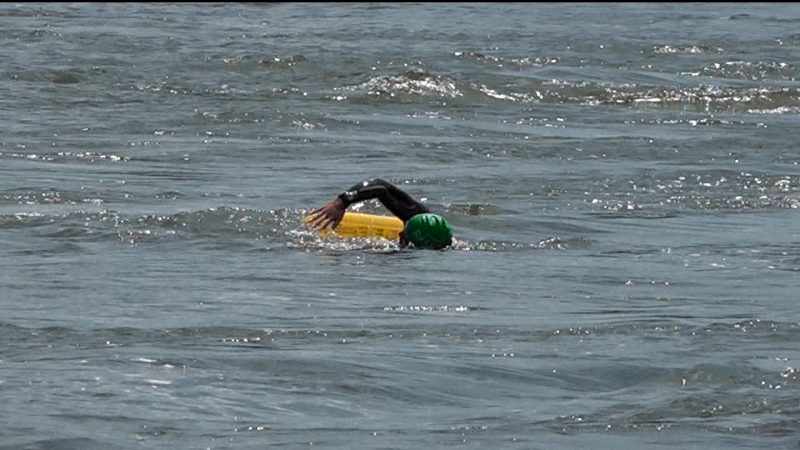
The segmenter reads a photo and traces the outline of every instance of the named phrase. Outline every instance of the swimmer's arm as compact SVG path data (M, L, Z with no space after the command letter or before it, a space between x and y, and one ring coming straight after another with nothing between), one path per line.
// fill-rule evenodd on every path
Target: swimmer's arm
M354 203L376 198L390 211L404 222L417 214L429 212L428 208L403 191L387 181L380 178L374 178L362 182L355 185L341 194L337 198L347 207Z
M316 229L322 229L328 227L335 228L341 220L347 207L354 203L377 198L383 205L404 222L417 214L429 212L428 208L414 199L409 195L387 181L380 178L374 178L362 182L355 185L321 207L312 212L309 225Z

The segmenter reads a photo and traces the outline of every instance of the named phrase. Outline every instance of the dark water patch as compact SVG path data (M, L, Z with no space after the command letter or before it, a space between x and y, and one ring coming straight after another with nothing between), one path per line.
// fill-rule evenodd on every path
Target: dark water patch
M594 413L580 413L555 418L551 426L566 432L586 432L590 431L623 432L653 428L660 430L676 429L683 430L695 428L720 433L742 434L770 430L766 433L778 436L796 435L796 419L792 418L797 412L797 406L788 398L781 398L780 392L768 383L762 385L765 389L754 387L761 385L762 374L737 367L703 364L692 367L684 373L675 372L681 383L677 386L656 386L652 388L673 391L673 399L648 405L638 404L636 408L623 404L602 408ZM698 389L698 385L713 385L717 388L711 392ZM738 395L725 395L726 389L735 389ZM764 391L772 389L774 395Z
M696 317L687 317L682 320L666 320L662 318L655 319L628 321L598 325L578 326L550 330L528 336L523 332L514 339L553 339L580 336L658 336L665 337L674 336L695 338L698 344L718 342L718 339L744 339L766 343L792 339L800 335L800 322L783 322L771 320L750 319L726 322L710 322L706 324L696 324Z
M40 27L37 27L31 30L6 30L0 31L0 39L6 39L11 41L24 42L41 42L53 39L57 40L63 37L62 33L55 30L48 24L44 24ZM2 16L7 17L8 10L5 10L5 12Z
M170 97L194 97L223 100L241 96L250 96L249 92L239 92L228 84L223 82L212 86L193 86L181 81L152 81L150 82L139 82L129 87L130 90L143 93L154 94L161 98Z
M29 257L33 256L37 257L46 258L57 256L64 256L68 255L73 256L88 252L83 246L72 242L60 242L54 245L38 248L31 248L24 250L11 251L8 253L12 256ZM9 287L20 289L24 289L28 286L16 285L18 286L9 285Z
M416 186L414 185L429 186L437 186L458 185L459 181L454 178L448 177L428 176L430 177L416 177L400 179L390 179L390 181L399 185L409 185Z
M228 110L219 112L205 111L198 111L189 119L183 122L187 125L240 125L244 127L255 125L268 126L272 125L280 127L287 133L293 134L297 132L320 133L351 132L355 128L360 128L362 123L360 120L339 117L331 114L322 114L311 112L276 111L270 112L260 111L238 111ZM296 88L291 88L289 93L277 88L266 94L259 94L267 97L291 95L305 96ZM230 133L218 133L208 128L198 134L206 139L226 138ZM271 140L282 138L274 135L264 137ZM306 142L310 137L305 137Z
M19 449L32 450L75 450L79 449L96 450L100 450L109 448L109 446L123 448L134 448L126 446L119 447L119 443L112 443L98 439L79 437L74 438L63 438L41 439L30 441L20 441L14 444L0 446L0 449L9 450Z
M271 70L277 70L291 68L302 64L306 62L306 58L302 55L294 55L283 58L276 56L259 59L258 64Z
M48 76L48 79L54 83L63 84L71 84L80 83L82 80L82 75L74 71L68 70L60 70L54 72Z
M446 211L450 213L454 213L472 216L498 215L504 213L497 205L489 204L456 204L452 203L446 206Z
M773 438L792 438L786 440L785 445L789 447L796 443L797 430L800 428L800 419L790 418L785 419L772 417L766 412L768 419L764 420L761 415L754 414L749 416L751 422L759 422L739 424L735 426L717 425L709 426L709 428L719 433L724 433L731 434L740 438L744 436L767 436ZM793 411L792 415L797 414ZM743 420L740 422L748 422Z
M57 353L64 348L82 349L135 348L148 345L171 346L188 348L196 348L200 346L212 346L219 342L226 342L230 336L249 336L251 343L260 342L262 335L269 341L272 330L260 330L232 327L195 327L164 329L146 329L125 327L89 329L85 330L62 327L45 327L35 328L17 327L9 324L5 324L0 327L0 333L11 342L15 342L15 348L19 350L18 357L33 361L42 358L51 358L53 354L45 353L34 355L25 355L31 349L50 349ZM160 366L179 367L190 365L187 360L136 357L124 363Z
M508 67L515 68L538 67L560 63L558 57L537 56L515 57L510 58L477 52L468 51L470 52L456 51L452 55L460 60L490 65L499 68Z
M405 323L371 328L328 328L280 327L203 326L155 329L124 327L89 329L84 330L57 326L39 327L22 327L7 322L0 325L0 331L9 341L22 345L42 345L55 344L69 346L79 342L90 346L130 346L159 343L178 346L191 343L201 346L214 345L252 347L271 346L282 342L290 346L301 346L310 341L363 343L374 340L401 339L447 339L479 341L507 341L525 343L542 343L584 337L604 338L616 336L693 338L697 345L713 345L721 339L733 341L744 339L767 344L795 339L800 335L800 323L770 320L752 319L698 323L696 316L679 319L652 318L654 319L617 321L593 325L581 325L552 328L530 329L515 327L492 327L470 323L448 326ZM492 309L474 305L411 305L386 306L372 309L377 313L427 315L453 317L478 315ZM797 381L797 369L786 366L786 360L769 360L768 367L774 380ZM147 359L134 361L144 364L176 363L168 361ZM677 352L695 350L675 348ZM716 375L721 380L727 375ZM774 371L772 366L781 367Z
M162 200L178 200L186 197L187 196L177 191L165 191L163 192L158 192L154 194L154 198Z
M32 71L33 70L21 70L8 72L6 76L9 80L31 82L48 82L56 84L81 84L92 78L92 71L78 68L69 68L67 69L56 69Z
M272 115L259 111L244 111L240 112L236 111L226 111L215 113L204 111L199 111L194 113L190 123L217 124L257 124L267 122L274 120Z
M778 45L789 47L800 47L800 33L796 33L798 34L793 34L783 37L777 39Z
M231 67L248 70L253 70L259 68L273 70L289 69L301 65L306 62L306 57L300 54L285 56L275 55L267 56L259 54L246 53L230 56L225 56L218 54L207 55L203 57L203 61L212 64L212 66Z
M626 121L626 123L633 124L654 126L663 127L706 127L737 128L741 127L750 128L757 128L764 125L761 122L723 118L712 116L693 118L642 118Z

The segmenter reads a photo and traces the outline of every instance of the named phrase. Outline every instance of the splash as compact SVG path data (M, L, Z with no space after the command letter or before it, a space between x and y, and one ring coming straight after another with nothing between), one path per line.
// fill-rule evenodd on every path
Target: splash
M375 77L359 85L344 87L339 90L361 92L367 95L393 98L403 95L414 95L450 98L463 97L463 93L459 88L456 80L446 76L432 75L423 70L412 70L398 76L385 76Z
M678 45L676 46L670 45L653 46L653 54L664 54L669 55L680 54L678 55L687 54L699 54L712 52L715 53L723 53L724 49L717 47L712 47L701 45Z

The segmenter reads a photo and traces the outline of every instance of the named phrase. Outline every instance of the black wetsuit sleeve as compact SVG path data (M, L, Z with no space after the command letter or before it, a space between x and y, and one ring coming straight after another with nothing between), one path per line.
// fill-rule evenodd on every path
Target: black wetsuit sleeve
M409 195L387 181L380 178L374 178L362 182L355 185L338 196L344 203L346 208L354 203L376 198L390 211L396 216L401 219L404 223L416 214L425 213L429 212L428 208L414 199Z

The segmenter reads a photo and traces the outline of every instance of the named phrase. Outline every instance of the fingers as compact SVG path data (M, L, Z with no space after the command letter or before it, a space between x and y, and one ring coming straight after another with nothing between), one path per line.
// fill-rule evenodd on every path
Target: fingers
M336 227L341 220L344 212L343 209L343 205L339 199L327 203L321 207L314 210L308 215L308 225L317 230L328 228L332 229Z
M325 217L321 215L319 215L312 217L313 218L309 221L309 225L313 228L317 230L321 228L320 225L325 221Z
M308 222L309 226L317 230L320 230L328 227L333 221L333 220L329 215L322 211L318 210L310 214L310 219Z

